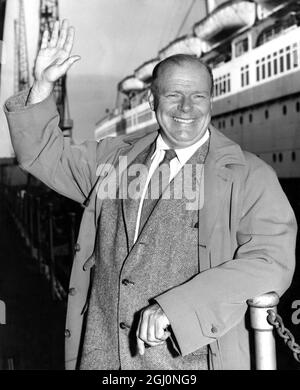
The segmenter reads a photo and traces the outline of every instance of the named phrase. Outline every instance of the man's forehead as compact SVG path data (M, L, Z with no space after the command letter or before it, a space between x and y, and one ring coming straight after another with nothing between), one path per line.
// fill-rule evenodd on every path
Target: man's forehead
M171 75L176 75L179 77L187 77L192 74L195 77L203 78L204 77L210 80L210 75L208 71L204 65L199 62L194 61L192 62L184 62L179 64L175 63L168 63L164 64L159 70L157 77L159 82L164 79L168 79Z
M200 63L195 61L196 62L185 62L181 64L173 63L165 63L158 73L156 82L158 87L164 89L164 87L168 88L168 85L182 84L191 85L200 83L203 87L207 84L207 88L211 88L210 84L211 80L210 74L204 65Z

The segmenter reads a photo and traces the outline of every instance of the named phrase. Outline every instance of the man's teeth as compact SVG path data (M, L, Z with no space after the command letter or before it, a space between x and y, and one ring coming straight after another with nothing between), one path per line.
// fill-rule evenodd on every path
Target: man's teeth
M174 117L173 118L176 122L188 124L192 123L194 120L195 119L185 119Z

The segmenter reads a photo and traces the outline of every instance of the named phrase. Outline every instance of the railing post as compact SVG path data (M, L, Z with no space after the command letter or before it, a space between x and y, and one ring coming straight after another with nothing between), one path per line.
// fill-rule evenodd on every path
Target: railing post
M273 332L273 326L267 321L268 313L267 311L271 309L275 312L277 312L277 306L279 302L279 296L274 292L270 292L249 300L247 302L249 306L250 314L250 320L251 326L254 330L255 354L256 370L276 370L276 355L275 340Z

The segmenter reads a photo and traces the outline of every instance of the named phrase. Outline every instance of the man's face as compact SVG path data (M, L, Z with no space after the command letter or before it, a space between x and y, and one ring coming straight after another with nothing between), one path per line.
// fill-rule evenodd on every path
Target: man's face
M150 94L150 107L155 111L157 120L160 126L162 136L166 143L172 148L183 148L192 145L202 138L206 130L211 118L211 84L210 77L206 69L203 65L191 62L182 65L170 64L165 66L158 75L157 84L157 90L155 95Z

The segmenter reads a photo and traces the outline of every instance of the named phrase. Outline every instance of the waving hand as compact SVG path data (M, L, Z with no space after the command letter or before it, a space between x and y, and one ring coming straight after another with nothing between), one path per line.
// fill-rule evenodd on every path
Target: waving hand
M68 21L64 20L60 28L58 20L55 23L51 37L49 37L49 33L46 29L43 35L40 49L36 59L34 74L34 81L29 98L29 103L36 103L48 97L52 91L55 82L61 77L66 74L75 61L79 60L81 56L71 56L74 38L74 28L68 26Z

